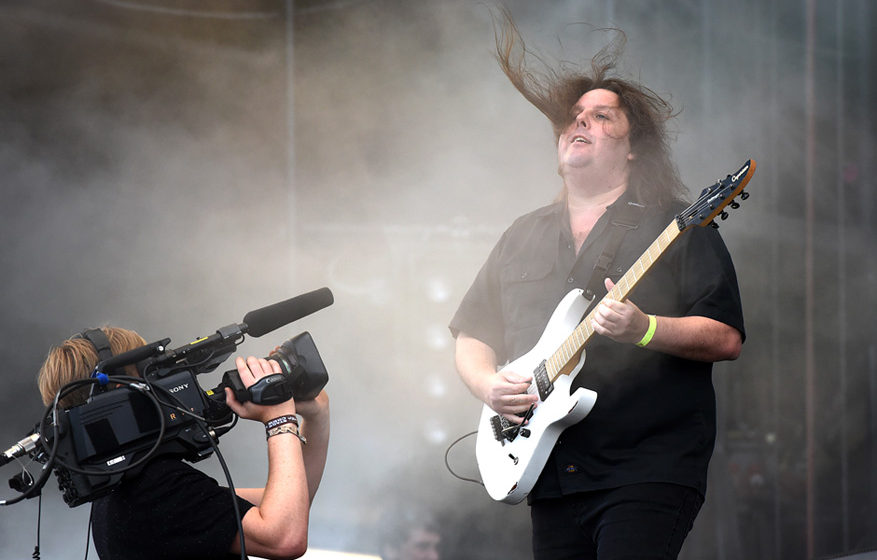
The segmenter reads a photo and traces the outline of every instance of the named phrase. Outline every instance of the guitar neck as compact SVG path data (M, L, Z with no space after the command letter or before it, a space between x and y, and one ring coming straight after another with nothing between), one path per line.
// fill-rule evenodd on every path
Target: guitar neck
M674 220L665 229L618 281L604 298L625 301L631 292L650 269L677 238L681 232L679 225ZM596 306L591 310L555 352L546 361L546 368L552 383L561 375L569 374L578 362L584 348L595 333L592 324Z

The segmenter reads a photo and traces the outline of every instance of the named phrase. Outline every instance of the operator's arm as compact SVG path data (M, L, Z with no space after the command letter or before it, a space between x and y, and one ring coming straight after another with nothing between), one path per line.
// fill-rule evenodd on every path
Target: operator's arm
M522 418L516 415L524 412L539 399L537 395L525 393L533 378L508 371L496 372L496 355L492 348L483 342L460 331L456 339L455 357L457 370L461 378L472 394L496 412L513 422L520 423Z
M303 449L303 459L308 483L309 501L312 502L319 486L326 462L330 430L329 399L326 391L322 391L314 400L296 402L296 411L302 418L301 432L308 442ZM236 488L236 492L239 496L256 505L261 503L265 488Z
M305 455L302 442L292 433L282 433L268 438L268 478L263 491L252 489L237 492L241 496L252 500L256 505L245 514L242 521L246 550L250 554L268 558L296 558L302 556L307 548L308 521L310 501L309 482L305 468ZM281 416L296 415L296 403L292 400L272 406L257 405L251 402L241 404L235 399L231 389L226 389L226 401L231 409L242 418L254 420L264 423ZM244 385L249 387L263 376L281 372L277 362L251 357L245 362L241 357L235 360ZM239 538L237 534L231 545L231 552L240 553ZM325 399L326 418L328 422L328 400ZM329 434L326 426L326 439Z
M326 391L322 391L314 400L300 401L296 403L297 412L302 416L302 433L308 442L303 449L303 460L307 478L307 484L310 502L312 502L319 486L326 462L330 430L329 399Z

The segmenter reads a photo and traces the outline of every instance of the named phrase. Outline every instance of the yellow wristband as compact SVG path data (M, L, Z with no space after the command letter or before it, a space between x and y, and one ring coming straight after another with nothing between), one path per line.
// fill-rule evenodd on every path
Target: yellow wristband
M640 341L635 344L639 347L643 347L647 346L652 339L655 332L657 323L655 315L648 315L649 320L649 324L648 328L646 332Z

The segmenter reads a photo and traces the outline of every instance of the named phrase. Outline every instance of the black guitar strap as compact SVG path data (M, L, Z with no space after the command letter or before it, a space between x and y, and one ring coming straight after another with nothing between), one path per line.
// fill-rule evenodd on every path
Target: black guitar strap
M602 253L596 260L591 277L585 290L585 296L588 300L592 300L597 292L601 290L604 278L608 277L608 272L614 261L616 253L628 231L638 228L645 206L634 202L629 202L618 210L611 222L612 228L609 233L609 237Z

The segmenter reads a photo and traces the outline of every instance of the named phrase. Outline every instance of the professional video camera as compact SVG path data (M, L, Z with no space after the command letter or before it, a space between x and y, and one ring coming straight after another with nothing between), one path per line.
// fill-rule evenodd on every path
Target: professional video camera
M173 454L194 462L206 458L214 451L219 437L235 425L237 417L225 403L224 387L230 387L239 402L251 401L260 404L276 404L290 399L309 400L317 396L328 381L328 374L310 334L305 332L285 342L266 358L278 360L282 373L265 376L249 388L244 387L237 370L226 371L218 387L204 391L197 382L197 375L215 370L244 339L245 334L257 337L333 304L333 296L327 287L247 313L240 324L231 324L181 347L168 351L169 338L99 361L90 379L77 380L61 388L34 431L0 455L0 466L26 454L43 463L43 475L36 481L25 472L10 479L10 487L22 493L17 499L0 501L0 505L8 505L37 495L53 469L57 477L64 499L70 508L89 502L108 493L126 477L135 474L155 455ZM84 404L64 409L59 404L64 397L87 386L91 388L90 396ZM114 374L135 363L141 377Z

